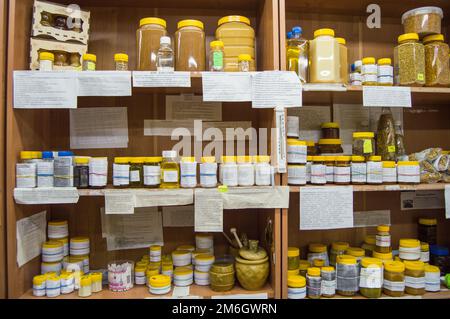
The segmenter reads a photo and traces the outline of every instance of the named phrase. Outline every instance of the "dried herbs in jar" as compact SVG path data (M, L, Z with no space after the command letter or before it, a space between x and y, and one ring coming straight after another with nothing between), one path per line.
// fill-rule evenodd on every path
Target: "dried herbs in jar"
M395 129L393 116L389 108L383 108L378 122L377 137L377 154L381 156L383 161L396 161L396 146Z

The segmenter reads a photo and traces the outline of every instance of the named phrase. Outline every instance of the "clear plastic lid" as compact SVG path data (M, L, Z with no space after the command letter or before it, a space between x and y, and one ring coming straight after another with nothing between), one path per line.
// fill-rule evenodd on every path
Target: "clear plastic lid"
M422 7L410 10L406 12L402 15L402 25L404 22L404 20L412 16L417 15L421 15L430 14L434 13L439 15L441 18L442 20L443 16L443 11L441 8L437 7L430 6L428 7Z

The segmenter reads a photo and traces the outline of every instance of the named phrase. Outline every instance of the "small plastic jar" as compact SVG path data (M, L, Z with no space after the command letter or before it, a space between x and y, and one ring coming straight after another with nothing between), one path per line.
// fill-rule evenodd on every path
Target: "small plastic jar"
M441 274L444 275L450 272L450 262L449 249L446 247L434 245L430 247L431 259L431 264L432 264L439 267L441 271Z
M181 158L180 167L180 186L183 188L195 188L197 185L197 163L195 159L195 157L183 157Z
M51 298L55 297L60 296L61 292L61 283L60 276L54 275L48 275L46 279L46 296Z
M319 143L319 152L321 155L325 155L332 154L332 155L337 154L342 154L343 152L341 141L341 139L320 139L318 145Z
M405 261L405 292L411 295L423 295L425 292L425 264L420 261Z
M142 187L143 183L143 172L144 158L142 157L134 157L130 158L130 187Z
M334 267L328 266L326 266L321 268L321 280L322 278L321 293L322 297L329 298L331 298L335 296L336 288L336 272Z
M74 163L75 161L75 165L73 169L74 175L74 177L73 186L80 189L84 189L89 187L89 158L85 157L76 157Z
M85 275L80 278L80 286L78 292L78 296L81 297L88 297L92 295L92 280L90 275Z
M431 218L420 218L418 222L418 238L420 241L428 243L430 245L436 245L437 243L437 219Z
M135 273L135 284L138 285L145 285L146 283L146 276L145 274L146 270L146 266L140 266L136 265L134 273Z
M248 54L239 54L238 57L238 68L239 72L249 72L250 70L251 56Z
M444 42L444 36L441 34L436 34L427 36L422 40L425 45L425 68L426 86L441 87L446 87L450 84L450 80L449 53L449 45Z
M371 156L367 162L367 183L370 184L382 184L383 180L383 165L381 161L381 156Z
M255 156L255 184L258 186L270 186L272 183L272 168L270 164L270 156L265 156L259 155L261 156Z
M379 225L378 227L377 225L376 244L375 251L382 253L387 253L391 251L391 236L389 232L390 230L390 226L388 225Z
M334 179L335 161L336 157L334 156L324 156L324 164L326 168L326 181L327 185L329 182L330 184L334 183L335 180Z
M124 188L129 186L130 174L130 167L129 162L131 160L127 157L115 157L114 159L113 170L113 186L115 187Z
M363 244L362 243L361 248L365 250L365 256L368 257L372 257L373 253L373 252L375 249L376 239L375 235L366 235Z
M436 292L440 291L440 270L438 267L430 265L425 265L425 290L428 292Z
M425 242L421 242L421 254L420 261L425 262L423 263L428 263L430 260L430 255L429 244Z
M92 283L91 288L92 292L95 293L102 291L102 280L103 274L100 272L94 272L90 274Z
M359 288L360 286L360 294L368 298L381 298L383 279L383 264L381 260L374 258L366 257L361 260L360 279Z
M326 260L322 259L317 258L319 259L314 259L312 263L312 266L315 267L320 268L324 267L325 263L325 261Z
M312 160L311 171L311 184L322 185L326 184L327 183L326 174L326 167L324 164L325 156L313 156Z
M290 164L305 164L307 160L307 146L305 141L301 141L296 139L287 139L287 163Z
M300 261L300 249L296 247L288 247L288 270L292 270L299 269Z
M309 267L307 271L306 281L307 283L307 292L308 298L313 299L319 299L321 296L321 278L320 274L321 274L320 268L316 267Z
M367 57L362 59L362 68L361 72L362 76L362 85L371 86L376 86L378 83L378 70L376 62L376 59L373 57Z
M300 271L298 267L297 269L292 270L288 270L287 272L287 276L290 277L290 276L299 275Z
M44 275L38 275L33 277L33 296L40 297L44 297L46 294L46 283L47 277Z
M355 257L358 264L359 265L361 261L365 256L365 250L361 248L357 247L348 247L345 252L346 255Z
M306 296L306 290L307 292L306 284L306 280L304 276L296 275L292 276L288 276L288 299L304 299Z
M163 295L169 293L171 289L171 280L170 276L162 275L155 275L149 278L149 292L152 294L159 295Z
M162 249L160 245L151 245L149 248L149 261L152 262L161 262L161 259Z
M173 282L175 286L180 287L184 287L189 286L193 284L193 270L187 267L179 267L174 270L173 276L174 278Z
M347 242L333 242L331 246L330 253L330 257L329 255L330 261L330 265L335 266L337 256L345 254L346 249L350 246L349 245Z
M318 155L316 144L315 145L314 141L306 141L307 149L307 155L309 156L313 156Z
M398 179L398 183L403 184L419 184L420 182L420 166L418 161L400 161L397 163Z
M392 252L382 253L375 251L373 251L373 256L371 257L376 258L382 260L384 262L389 261L393 261L393 254Z
M50 52L40 52L39 55L39 71L52 71L55 58L54 54Z
M83 55L82 70L85 71L95 71L96 69L97 58L96 55L92 54L85 54Z
M443 12L442 8L429 6L427 7L422 7L410 10L404 13L401 18L405 33L418 33L421 37L430 34L441 34L441 21L443 17Z
M238 178L238 185L241 186L253 186L255 183L255 168L251 156L237 156Z
M336 162L334 168L334 183L338 185L349 185L351 181L351 156L336 156Z
M337 280L336 287L336 291L339 295L346 296L354 296L357 292L359 288L359 267L356 258L353 256L345 255L341 255L337 257L336 266L336 274Z
M307 257L307 258L311 266L313 263L314 259L320 259L325 260L325 266L329 266L329 259L326 245L318 243L312 243L308 245L308 249L309 251Z
M322 123L321 127L322 135L323 139L339 139L340 137L340 128L338 123L334 122L324 122L326 123Z
M236 157L234 156L222 156L222 163L220 166L220 177L221 182L223 185L232 186L238 186L238 167L236 163Z
M367 180L367 164L366 164L364 156L352 156L351 161L352 159L351 166L351 180L352 184L366 184Z
M358 156L371 157L369 156L375 155L375 144L374 133L372 132L354 132L353 135L353 144L352 151L353 155Z
M288 178L288 184L291 185L306 185L306 165L301 164L303 165L298 164L300 165L289 165L287 166Z
M306 260L300 259L299 266L299 275L300 275L306 278L307 270L311 265L310 261Z
M209 60L209 71L215 71L222 72L224 69L224 43L221 41L211 41L210 43Z
M191 264L192 260L192 258L191 251L187 250L178 250L178 249L174 251L173 250L172 255L173 265L176 267L181 267L186 266Z
M377 77L379 86L393 86L394 80L394 76L393 71L392 62L390 58L382 58L378 60L378 73Z
M200 183L201 187L209 188L218 186L217 185L217 164L215 160L215 157L211 156L212 157L202 157L201 159L200 170Z
M115 70L118 71L128 71L129 68L128 67L129 58L127 54L122 53L118 53L114 55L115 66Z
M162 157L145 157L144 159L143 170L143 184L145 187L152 188L157 188L160 186L161 180L161 175L160 164L162 160Z
M383 184L396 184L397 182L397 169L395 161L383 161Z
M399 256L401 260L406 261L404 260L411 261L419 261L421 256L421 245L419 240L415 239L400 239L399 244Z
M307 158L306 169L306 183L311 183L311 169L313 156L309 156L308 154Z
M384 270L383 275L384 279L383 284L383 293L389 296L394 297L400 297L404 295L405 285L405 266L402 262L398 261L388 261L384 263Z

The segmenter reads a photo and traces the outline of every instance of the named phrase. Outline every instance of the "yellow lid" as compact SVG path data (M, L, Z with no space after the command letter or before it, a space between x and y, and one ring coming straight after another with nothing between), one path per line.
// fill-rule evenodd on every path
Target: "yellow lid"
M74 237L70 238L70 242L78 243L89 242L89 238L88 237L84 237L78 236L80 237Z
M145 273L147 268L146 266L140 265L136 265L135 269L135 273L137 272L141 273L143 272Z
M319 141L319 145L341 145L341 139L320 139Z
M287 144L289 145L306 146L306 142L304 141L299 140L295 139L287 139Z
M365 157L363 156L354 156L356 155L352 156L352 161L355 162L363 162L365 161Z
M50 52L40 52L39 55L39 60L47 60L54 61L54 54Z
M163 287L170 286L171 282L171 277L167 275L153 275L155 276L151 276L149 280L150 286L155 287Z
M425 265L425 272L441 273L440 272L440 271L439 267L431 265L427 264L429 265Z
M144 162L145 163L161 163L162 161L162 157L145 157L143 158Z
M251 163L252 161L252 157L250 156L237 156L236 159L237 163Z
M400 161L396 164L398 164L398 166L419 166L419 162L417 161Z
M313 141L306 141L306 145L309 147L314 147L315 146L315 142Z
M307 260L303 260L301 259L299 263L299 270L307 270L307 267L308 269L311 265L309 261Z
M83 275L80 280L80 286L91 286L92 282L92 280L90 275Z
M298 275L294 275L292 276L288 276L288 287L293 288L302 288L306 286L306 281L305 277ZM319 273L320 275L320 270Z
M84 61L88 61L97 62L97 58L95 54L91 54L87 53L83 55L83 59Z
M196 161L195 157L181 157L181 162L186 163L192 163L196 162Z
M300 254L300 249L296 247L288 247L288 257L298 257Z
M313 267L323 267L325 264L325 260L323 259L317 258L313 260Z
M331 272L335 270L336 269L332 266L325 266L321 268L321 269L322 274L324 272Z
M321 128L338 128L340 127L338 123L334 122L325 122L321 124Z
M215 41L211 41L210 44L210 48L219 47L223 48L224 47L224 43L221 41L217 40Z
M390 58L383 58L379 59L377 63L379 64L377 65L391 65L392 62Z
M177 267L174 271L174 275L182 276L183 275L188 275L193 274L193 270L187 267Z
M414 270L421 271L425 270L425 266L424 262L420 261L404 261L405 269L408 270Z
M314 38L321 36L330 36L334 37L335 35L335 31L332 29L326 28L322 28L324 29L319 29L315 31L314 32Z
M181 256L186 255L191 253L191 251L187 250L182 250L178 249L174 251L173 250L172 255L177 256Z
M370 268L381 268L383 265L382 261L380 259L368 257L366 257L361 259L361 264L363 267Z
M56 272L52 271L50 272L48 272L43 275L47 278L46 279L53 277L57 277L58 276Z
M128 164L130 161L128 157L115 157L114 160L115 163L118 164Z
M320 253L325 252L327 251L327 247L324 245L320 243L310 243L308 247L309 251L315 253Z
M250 25L250 21L247 17L243 16L235 15L229 15L231 16L226 16L219 19L218 22L218 26L228 22L240 22Z
M429 251L429 244L426 242L421 242L421 251Z
M68 225L68 221L66 220L53 220L48 222L48 226L64 226Z
M114 55L114 59L115 61L128 62L129 60L129 58L127 54L122 53L118 53Z
M336 156L324 156L324 161L327 162L334 162L336 160Z
M325 160L325 156L313 156L312 159L313 162L323 162Z
M46 282L46 278L47 279L45 275L38 275L33 277L33 285L40 285Z
M353 134L353 138L374 138L374 133L372 132L354 132Z
M257 156L256 157L256 162L261 163L270 163L270 156L264 155L259 155Z
M423 225L432 226L437 224L437 219L431 218L432 219L426 218L420 218L419 220L419 224Z
M89 164L89 158L87 157L76 157L75 160L75 164Z
M195 260L204 261L209 261L213 262L215 258L214 257L213 255L209 254L199 254L195 256Z
M375 155L374 156L370 156L369 158L369 162L370 161L378 162L381 161L381 156Z
M429 35L423 38L423 43L425 44L430 42L439 41L443 42L444 40L444 36L441 34L435 34L433 35Z
M378 225L377 227L377 231L380 232L389 232L390 228L390 226L388 225Z
M140 27L144 25L152 24L156 24L164 27L165 29L166 27L166 22L164 19L153 17L148 17L140 20Z
M49 281L60 281L61 277L60 279L60 276L55 273L56 274L51 273L53 274L47 273L46 276L46 280Z
M421 247L420 246L420 241L416 239L400 239L399 244L400 247L411 248Z
M144 159L146 158L143 157L131 157L130 159L130 163L135 164L140 164L144 163Z
M49 241L45 242L42 244L42 248L52 249L53 248L59 248L63 247L63 243L59 241L53 240L55 241Z
M179 29L185 27L191 26L201 28L199 29L204 29L204 25L202 21L192 19L188 19L186 20L182 20L178 22L177 27Z
M349 246L350 245L346 242L333 242L331 246L332 249L336 251L337 250L346 250Z
M396 165L395 161L383 161L383 168L395 168L396 166Z
M31 151L21 151L20 153L20 157L22 160L33 159L33 152Z
M55 240L60 242L64 244L67 244L69 242L69 238L67 237L63 238L61 238L55 239Z
M352 157L350 156L336 156L335 159L336 161L343 162L348 162L350 161Z
M346 40L344 38L338 37L335 39L337 40L339 44L346 45Z
M366 57L362 59L362 61L363 65L368 64L374 64L376 63L376 59L373 57Z
M223 156L221 157L222 163L235 163L236 161L236 157L234 156Z
M161 251L161 246L159 245L153 245L149 247L149 250L152 251Z
M311 267L307 269L307 274L310 276L320 276L320 268L316 267Z
M90 273L91 279L93 283L96 282L102 282L102 280L103 274L100 272L92 272L94 273Z
M215 163L215 158L214 156L210 156L208 157L201 157L201 162L204 163Z
M149 278L152 276L157 275L161 272L160 271L159 267L157 268L153 268L155 267L151 268L150 266L148 266L145 272L146 273L146 277Z
M166 263L162 264L162 268L161 266L162 271L168 271L173 270L173 264L171 263Z
M299 275L299 270L301 269L294 269L292 270L288 270L288 277L296 275Z
M348 255L356 257L363 257L365 254L365 250L361 248L357 247L348 247L345 252Z
M35 151L33 152L32 152L34 160L35 159L41 159L42 157L42 152L40 151Z
M338 255L336 259L336 262L340 264L349 265L353 265L357 264L357 261L355 257L350 255Z
M392 252L386 253L382 253L375 251L373 251L372 257L377 258L384 261L385 260L392 260L393 258Z
M180 245L182 246L178 246L176 250L180 250L193 251L195 250L195 247L191 245Z
M405 268L405 266L402 262L398 261L385 261L384 266L385 270L391 272L399 273L404 272Z
M247 54L239 54L238 57L238 61L251 61L251 55Z
M407 34L403 34L398 37L398 43L401 43L405 41L412 40L419 40L419 37L417 33L405 33Z
M313 160L313 156L308 155L307 157L307 161L310 162L314 161Z

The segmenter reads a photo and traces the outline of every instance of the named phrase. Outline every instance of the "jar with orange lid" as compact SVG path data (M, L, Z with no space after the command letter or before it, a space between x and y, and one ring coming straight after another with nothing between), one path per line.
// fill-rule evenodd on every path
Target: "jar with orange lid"
M404 295L405 285L405 266L403 262L397 261L386 261L384 264L384 268L383 277L384 277L383 284L383 293L389 296L394 297L400 297Z
M316 267L309 267L307 271L306 281L307 283L307 294L308 298L313 299L319 299L321 296L321 273L320 268Z
M384 161L382 162L383 168L383 174L382 178L383 180L383 184L396 184L397 182L397 167L395 161Z
M351 183L357 185L366 184L367 180L367 164L364 156L352 156L351 159Z
M425 264L420 261L404 261L405 269L405 292L411 295L423 295L425 292Z
M351 256L355 257L358 264L359 265L363 257L364 259L365 255L365 250L361 248L357 247L348 247L345 252L345 254Z
M327 183L326 174L326 167L324 163L325 159L325 156L313 156L312 158L311 171L311 184L313 184L322 185Z
M349 185L351 181L351 156L336 156L336 160L334 168L334 183L340 185Z
M321 124L321 128L322 136L323 139L339 139L340 137L340 127L338 123L334 122L326 122Z
M325 169L326 179L326 183L334 183L334 177L335 161L336 157L334 156L324 156L324 164L326 168Z
M421 245L419 240L415 239L400 239L399 244L399 256L402 261L408 260L409 261L416 261L420 260L421 254Z
M336 272L334 267L330 266L325 266L321 268L321 280L322 278L321 293L322 297L331 298L335 296L336 286Z
M362 250L363 248L365 252L365 256L370 257L372 257L373 252L375 249L376 239L375 235L366 235L363 243L361 246Z
M370 156L367 162L367 183L370 184L382 184L383 180L383 165L381 160L381 156Z
M319 147L319 153L322 155L338 155L343 153L343 151L341 139L320 139L318 143Z
M314 32L314 39L310 41L310 83L338 83L340 80L340 56L339 43L335 37L335 33L333 29L319 29Z
M418 222L418 238L420 241L428 243L430 245L436 245L437 243L437 219L433 218L420 218Z
M382 253L387 253L391 251L391 236L389 232L390 230L390 226L388 225L379 225L378 227L377 225L376 244L375 251Z
M325 260L325 266L329 266L329 259L326 245L318 243L312 243L308 245L308 253L307 258L311 265L313 264L313 260L316 259L321 259Z
M177 25L177 30L175 33L175 71L189 71L193 72L200 71L205 71L206 58L205 43L204 23L198 20L188 19L179 21Z
M329 259L330 257L330 265L335 266L337 256L345 254L346 249L350 246L349 245L347 242L333 242L331 245L330 254Z
M346 255L341 255L337 257L336 264L336 275L337 279L336 286L336 291L339 295L346 296L354 296L359 289L359 269L357 261L354 256Z
M367 158L373 155L375 155L375 144L374 133L372 132L354 132L352 136L353 136L353 142L352 151L353 155L360 156L364 156Z
M157 54L160 47L160 38L167 35L166 24L166 20L154 17L148 17L140 20L140 26L136 33L137 39L137 65L136 69L140 71L156 71L157 69L156 62L157 58Z
M359 290L362 295L368 298L381 298L383 279L383 265L382 261L376 258L365 257L361 261L360 277Z

